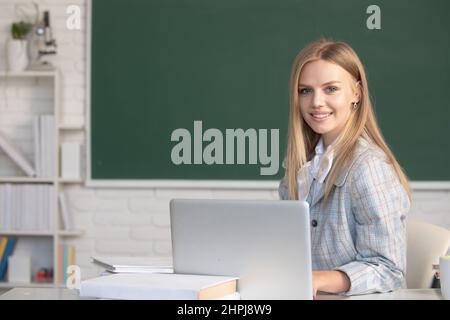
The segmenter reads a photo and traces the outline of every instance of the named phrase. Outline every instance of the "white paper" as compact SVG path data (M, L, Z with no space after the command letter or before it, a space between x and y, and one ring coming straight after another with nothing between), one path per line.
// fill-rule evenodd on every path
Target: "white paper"
M171 260L166 258L142 257L119 256L101 257L97 256L92 258L94 263L103 267L109 271L117 273L129 272L136 273L142 272L143 273L149 272L152 273L156 272L163 273L173 273L173 268Z

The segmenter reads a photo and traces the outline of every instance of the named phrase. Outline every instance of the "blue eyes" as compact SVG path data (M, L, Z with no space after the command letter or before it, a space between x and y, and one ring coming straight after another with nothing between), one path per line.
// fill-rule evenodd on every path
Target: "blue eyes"
M326 91L331 93L337 91L338 89L338 88L334 86L330 86L326 88Z
M325 88L325 92L328 93L333 93L339 90L336 86L329 86ZM312 90L311 88L303 88L299 90L299 94L301 95L305 95L313 91Z
M310 92L312 90L308 88L304 88L299 90L300 95L304 95Z

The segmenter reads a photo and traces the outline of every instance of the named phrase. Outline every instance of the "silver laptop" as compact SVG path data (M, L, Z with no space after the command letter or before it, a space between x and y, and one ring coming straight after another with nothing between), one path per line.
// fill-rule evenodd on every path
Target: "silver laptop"
M170 214L174 272L185 274L197 274L239 276L238 289L242 299L312 299L312 279L309 206L307 202L293 201L249 200L223 200L173 199L170 203Z

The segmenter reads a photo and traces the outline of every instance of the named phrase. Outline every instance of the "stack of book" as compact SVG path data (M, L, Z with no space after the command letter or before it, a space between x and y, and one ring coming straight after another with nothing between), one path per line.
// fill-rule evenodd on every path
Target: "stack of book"
M6 272L8 263L8 257L12 255L17 239L13 237L0 237L0 281L4 281L5 279Z
M239 295L236 290L238 278L234 277L203 275L173 274L163 273L118 273L91 279L85 280L81 282L80 293L80 297L91 297L107 299L142 300L194 300L239 299Z
M5 231L48 231L52 230L53 205L52 204L52 186L47 184L2 184L0 187L0 230Z
M234 277L202 275L175 274L171 261L167 259L160 259L149 257L119 257L92 257L92 262L106 270L99 277L82 281L80 289L80 296L107 299L158 300L193 300L216 299L226 299L239 300L241 295L236 291L238 278Z

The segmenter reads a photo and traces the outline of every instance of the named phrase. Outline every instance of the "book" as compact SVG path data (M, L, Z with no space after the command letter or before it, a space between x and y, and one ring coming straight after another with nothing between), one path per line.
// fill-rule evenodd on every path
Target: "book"
M47 135L46 139L48 140L48 156L49 176L51 177L55 177L53 176L57 175L56 170L55 158L54 154L57 154L56 142L54 116L52 115L46 115L45 118L45 124L47 128L47 132L46 130Z
M61 213L63 225L63 229L66 230L72 230L74 229L72 217L65 195L62 191L59 194L59 200L61 209Z
M57 281L59 284L63 284L63 272L64 274L63 267L63 260L64 248L64 244L59 244L58 247L58 266Z
M215 299L228 298L236 292L238 278L236 277L182 274L160 274L154 273L150 274L134 273L119 273L81 281L80 292L80 297L91 297L107 299L153 300L210 300Z
M37 168L37 171L40 177L53 177L55 174L55 158L53 155L56 150L56 139L54 127L54 115L39 115L35 121L34 126L34 134L39 136L34 139L35 156L35 160Z
M6 246L0 262L0 280L4 280L5 278L8 263L8 259L10 255L12 255L16 242L16 238L8 238Z
M150 257L134 257L115 256L111 257L91 257L93 263L104 268L108 271L115 273L173 273L173 267L168 259L157 259Z
M44 115L40 115L39 118L39 146L40 150L39 153L40 157L40 161L41 177L48 177L48 172L47 168L48 160L47 161L48 151L47 142L45 138L46 136L46 129L44 119Z
M2 260L3 256L6 246L8 238L6 237L1 237L0 240L0 263Z
M68 252L68 266L76 265L75 264L75 249L73 245L69 245Z
M0 148L2 148L7 155L29 176L35 176L36 174L35 170L26 158L20 149L13 144L13 143L9 141L7 137L0 131Z
M73 245L67 244L60 244L58 248L58 272L56 276L57 280L58 283L63 284L65 285L69 276L68 272L67 274L68 267L75 264L75 249Z
M47 115L41 115L40 118L40 134L41 132L40 140L41 152L40 152L42 164L42 173L43 177L50 177L51 175L50 162L51 150L49 144L50 143L49 138L50 133L49 130L47 123Z
M34 159L36 174L39 177L43 176L42 172L41 155L41 144L40 137L41 133L40 124L40 120L39 116L35 116L33 120L33 135L34 145Z
M68 260L68 245L66 244L63 245L62 270L62 274L63 284L66 284L68 275L67 276Z

